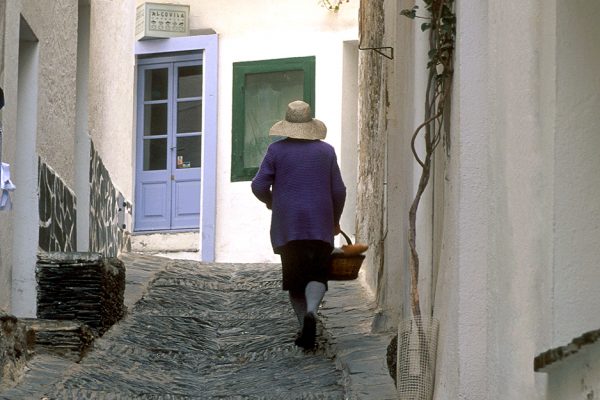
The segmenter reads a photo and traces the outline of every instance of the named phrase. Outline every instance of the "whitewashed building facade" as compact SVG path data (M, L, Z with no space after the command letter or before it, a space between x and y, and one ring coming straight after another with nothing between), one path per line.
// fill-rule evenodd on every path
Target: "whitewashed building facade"
M598 392L597 331L600 327L599 258L600 210L600 131L600 78L597 73L600 3L593 1L456 1L457 30L451 120L452 144L447 155L436 158L436 173L420 209L418 235L422 266L420 280L423 308L440 320L435 399L564 399L595 398ZM407 216L420 172L410 153L409 137L423 117L427 54L426 35L421 32L420 23L401 16L399 11L413 7L414 1L385 0L385 36L380 45L394 47L396 60L382 62L390 104L381 108L387 119L387 172L380 182L386 182L384 226L383 266L368 265L365 279L378 295L383 326L394 327L399 319L409 318Z
M314 1L154 1L158 10L165 3L187 7L187 33L170 38L136 40L136 10L144 1L64 0L58 1L0 0L2 42L0 80L8 101L1 114L4 129L2 161L10 164L16 189L12 195L14 209L0 211L0 307L18 316L35 316L35 264L38 251L95 251L114 256L125 250L196 252L201 261L246 262L278 261L269 244L270 213L252 195L249 184L268 140L268 125L284 116L286 102L302 97L312 105L315 116L328 125L327 141L336 147L352 199L356 162L358 41L358 3L351 3L335 14ZM352 200L345 215L347 230L353 232ZM158 15L157 24L172 20L172 15Z

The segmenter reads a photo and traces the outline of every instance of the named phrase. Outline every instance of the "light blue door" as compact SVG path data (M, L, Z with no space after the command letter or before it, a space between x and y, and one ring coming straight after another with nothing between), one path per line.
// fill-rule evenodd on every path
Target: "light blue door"
M147 231L197 229L200 225L202 160L203 106L203 67L201 61L189 56L156 59L157 63L147 62L138 67L137 153L136 174L135 231Z

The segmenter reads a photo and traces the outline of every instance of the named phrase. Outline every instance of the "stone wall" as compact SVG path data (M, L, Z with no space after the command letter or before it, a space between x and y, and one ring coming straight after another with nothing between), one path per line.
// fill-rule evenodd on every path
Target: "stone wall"
M44 163L40 158L38 164L39 220L39 248L47 252L54 251L63 251L67 252L76 250L76 197L73 192L48 164Z
M122 251L130 251L131 247L130 234L127 223L130 219L131 209L131 204L125 200L124 196L114 186L109 173L92 142L91 147L90 186L90 246L89 251L100 253L107 257L115 257Z
M41 319L54 320L75 320L85 323L97 333L101 335L124 316L125 266L118 258L104 258L100 254L87 252L83 253L74 252L66 253L56 252L38 255L38 261L36 267L36 279L38 284L37 297L37 317Z
M15 317L0 311L0 393L2 388L10 386L16 382L22 370L28 355L26 327Z

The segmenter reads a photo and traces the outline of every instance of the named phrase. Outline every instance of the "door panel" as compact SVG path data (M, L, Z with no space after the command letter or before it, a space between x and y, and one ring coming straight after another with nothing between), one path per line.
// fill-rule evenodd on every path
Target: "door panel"
M142 230L153 229L168 229L170 225L170 212L169 214L170 204L169 197L166 195L169 193L166 182L162 179L154 182L148 181L143 183L141 188L140 203L141 207L137 207L137 213L141 214L138 220L138 228Z
M174 189L173 224L177 226L181 229L186 228L192 228L196 226L198 221L198 216L200 212L200 202L195 200L200 197L200 187L196 178L197 177L193 177L189 181L182 178L174 184Z

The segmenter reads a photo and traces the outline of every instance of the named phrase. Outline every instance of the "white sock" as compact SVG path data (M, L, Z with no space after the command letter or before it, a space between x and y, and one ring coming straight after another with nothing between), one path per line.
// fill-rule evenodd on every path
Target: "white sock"
M307 285L305 289L306 307L306 312L316 314L319 306L325 294L326 290L326 284L316 281L310 281Z

